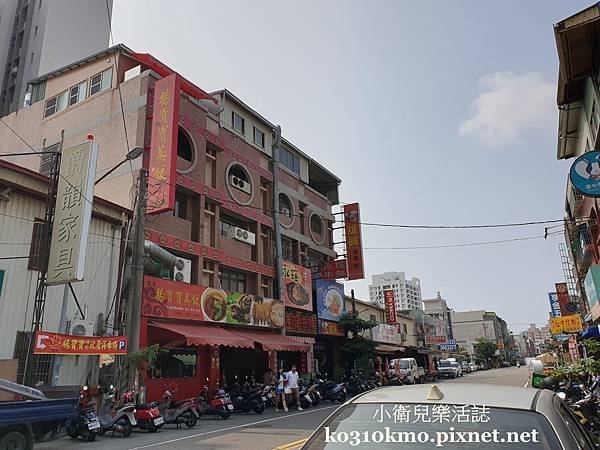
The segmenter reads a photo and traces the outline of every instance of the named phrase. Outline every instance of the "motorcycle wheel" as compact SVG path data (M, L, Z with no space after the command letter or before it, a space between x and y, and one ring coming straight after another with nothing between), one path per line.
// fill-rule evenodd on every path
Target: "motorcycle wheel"
M312 402L313 406L317 406L318 405L320 401L318 395L315 395L310 398L312 398Z
M341 392L336 399L337 400L341 403L344 403L346 399L346 394L343 392Z
M196 416L192 413L190 413L185 419L184 423L188 428L192 428L197 424L197 420Z
M148 431L152 433L156 432L158 431L158 427L154 424L153 420L150 420L148 426Z
M230 410L226 407L225 407L220 410L219 410L217 414L220 418L225 420L229 418L231 415L231 414Z
M125 419L123 420L118 422L121 427L121 429L120 433L123 437L127 437L132 433L133 427L129 421L130 420Z
M309 408L312 404L312 402L308 402L304 397L301 397L300 403L302 408L305 409Z
M253 407L253 410L258 414L262 414L264 411L265 407L263 402L261 400L257 405Z
M92 431L88 431L86 435L83 436L84 438L87 442L91 442L95 441L96 437L96 433Z
M98 435L102 435L106 433L107 430L105 428L101 427L97 432Z
M76 424L75 426L71 425L68 425L66 429L67 434L73 439L77 439L79 435L79 434Z

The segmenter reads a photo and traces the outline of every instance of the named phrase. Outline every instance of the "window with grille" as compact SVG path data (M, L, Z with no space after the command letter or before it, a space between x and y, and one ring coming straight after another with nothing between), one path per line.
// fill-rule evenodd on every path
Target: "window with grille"
M41 157L40 163L40 167L39 172L44 175L48 176L51 174L54 161L54 153L43 153L39 156ZM58 152L60 149L60 142L51 146L43 148L43 152Z
M231 270L227 269L223 269L219 271L219 282L221 289L228 291L244 293L246 290L246 277L245 273Z
M290 238L286 236L282 235L281 237L282 253L283 259L292 262L296 262L296 260L294 256L293 247L293 240Z

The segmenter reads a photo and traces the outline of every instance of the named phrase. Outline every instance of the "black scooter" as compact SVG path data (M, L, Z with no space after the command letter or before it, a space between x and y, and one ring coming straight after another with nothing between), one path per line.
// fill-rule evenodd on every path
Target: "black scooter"
M252 388L247 380L241 388L236 376L236 381L234 385L234 389L231 393L231 400L234 406L234 411L242 411L246 413L253 409L258 414L262 414L265 408L265 404L262 393L264 387L261 386Z
M95 441L97 434L101 426L93 404L89 404L90 398L88 386L83 386L80 392L77 410L77 414L66 421L66 431L69 436L74 439L80 437L89 442Z

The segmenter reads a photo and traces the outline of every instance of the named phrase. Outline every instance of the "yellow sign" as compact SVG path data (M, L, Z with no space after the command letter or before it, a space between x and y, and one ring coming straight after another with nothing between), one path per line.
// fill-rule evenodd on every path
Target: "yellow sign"
M573 333L578 332L583 330L581 319L578 314L573 315L558 317L551 319L551 333L554 334Z

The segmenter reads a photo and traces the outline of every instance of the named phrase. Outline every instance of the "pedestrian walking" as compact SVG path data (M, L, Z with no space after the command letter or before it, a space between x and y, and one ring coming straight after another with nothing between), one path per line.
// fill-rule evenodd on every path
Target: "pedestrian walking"
M288 386L291 390L291 393L295 398L298 410L302 411L303 409L301 406L299 392L299 387L298 382L299 378L299 374L296 369L296 365L292 365L291 370L286 375L288 382Z
M276 394L276 412L279 412L279 402L281 401L285 412L288 412L288 407L287 409L285 390L287 382L287 377L283 370L283 367L280 367L277 374L275 378Z

